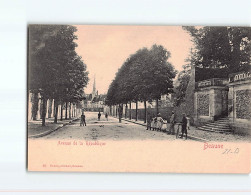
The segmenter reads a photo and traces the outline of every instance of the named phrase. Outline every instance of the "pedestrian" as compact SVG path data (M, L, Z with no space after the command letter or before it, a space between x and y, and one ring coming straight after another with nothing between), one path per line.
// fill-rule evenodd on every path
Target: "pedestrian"
M162 118L160 113L158 113L157 116L157 131L161 131L162 129L163 122L163 118Z
M108 114L106 112L105 117L108 122Z
M180 138L179 137L179 132L181 124L182 123L177 123L178 126L176 134L176 139Z
M86 126L86 124L84 112L83 111L81 117L80 122L80 126Z
M100 111L99 110L98 117L99 122L100 121L101 115Z
M153 131L156 130L157 124L157 117L153 116L152 120L151 121L151 126Z
M187 138L187 120L186 115L187 114L183 113L182 124L182 134L181 138L183 138L184 132L186 135L186 140Z
M175 115L173 110L172 113L170 120L170 125L169 134L170 132L173 136L175 133L175 128L174 130L175 122Z
M147 129L146 130L148 130L148 129L151 130L151 128L152 116L150 112L148 112L147 115Z
M190 116L188 114L186 118L187 118L187 129L190 130Z

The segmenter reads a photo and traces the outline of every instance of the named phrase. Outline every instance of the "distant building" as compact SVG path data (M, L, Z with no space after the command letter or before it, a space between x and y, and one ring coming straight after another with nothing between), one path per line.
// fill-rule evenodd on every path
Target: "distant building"
M86 94L86 100L84 100L84 110L87 111L97 111L95 112L99 111L103 112L106 96L105 94L99 94L97 89L96 91L96 80L94 76L93 90L91 94Z

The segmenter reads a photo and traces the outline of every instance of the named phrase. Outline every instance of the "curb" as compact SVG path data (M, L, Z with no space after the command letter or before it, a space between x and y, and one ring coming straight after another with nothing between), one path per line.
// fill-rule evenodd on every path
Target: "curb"
M136 124L143 126L147 126L146 125L145 123L141 124L143 123L139 123L136 121L131 121L127 119L122 118L122 120Z
M187 137L193 140L203 142L210 142L210 140L206 140L206 139L193 136L189 136L189 134Z
M57 127L56 129L50 130L47 131L39 134L28 136L28 138L37 138L45 136L50 134L51 133L56 131L67 125L71 124L72 122L78 120L78 118L74 119L73 120L68 122L68 123L63 124Z
M203 138L193 136L189 135L186 137L192 140L203 142L210 142L210 140L207 140ZM127 119L122 118L122 120L136 124L143 126L147 126L146 125L145 123L141 124L143 123L139 123L136 121L131 121Z

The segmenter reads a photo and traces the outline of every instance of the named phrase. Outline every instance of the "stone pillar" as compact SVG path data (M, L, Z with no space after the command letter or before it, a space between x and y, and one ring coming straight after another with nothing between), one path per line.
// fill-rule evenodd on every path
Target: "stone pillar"
M53 98L52 101L52 117L54 117L55 113L54 104L55 102Z
M32 118L32 108L31 110L32 106L31 96L33 95L29 92L28 93L28 100L27 104L28 108L28 120L29 122Z
M215 107L215 101L216 97L215 96L214 89L210 89L209 92L209 116L211 121L214 121Z
M47 100L46 101L46 114L45 118L48 118L49 114L49 105L50 107L49 103L49 99Z
M219 118L223 117L226 111L226 110L222 109L225 108L223 107L227 105L222 105L227 102L227 96L224 94L228 93L226 92L226 88L222 87L215 87L210 90L210 107L209 105L210 113L210 117L213 121L218 119ZM226 99L223 99L224 98Z
M38 108L38 112L37 119L41 119L42 115L41 116L42 106L42 102L40 97L39 96Z
M50 118L54 115L52 115L53 109L53 99L48 99L47 102L47 117Z
M230 121L234 122L234 86L232 85L233 86L229 86L228 99L228 116Z

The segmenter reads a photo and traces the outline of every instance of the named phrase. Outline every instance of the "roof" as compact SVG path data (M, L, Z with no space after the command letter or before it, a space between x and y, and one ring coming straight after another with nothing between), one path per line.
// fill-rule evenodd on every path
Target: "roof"
M92 97L92 94L86 94L86 101L92 101L94 104L94 102L105 101L106 97L108 96L105 94L96 95L95 97Z

